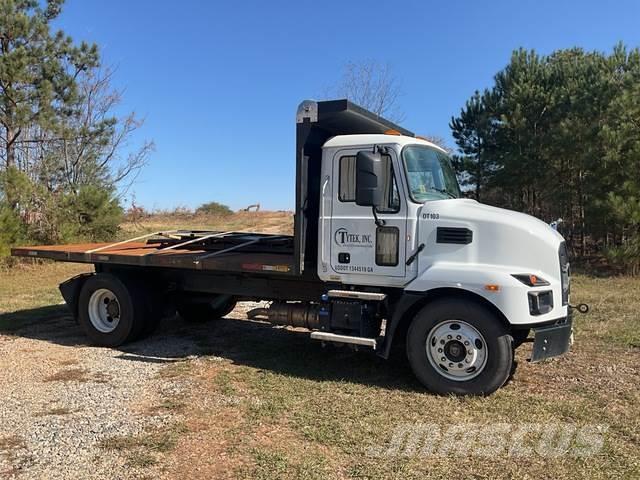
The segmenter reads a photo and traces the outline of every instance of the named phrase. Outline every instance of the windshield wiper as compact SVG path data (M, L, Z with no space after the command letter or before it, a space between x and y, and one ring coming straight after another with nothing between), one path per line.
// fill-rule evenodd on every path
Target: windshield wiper
M433 188L432 186L431 190L444 194L454 199L459 198L448 191L444 189Z

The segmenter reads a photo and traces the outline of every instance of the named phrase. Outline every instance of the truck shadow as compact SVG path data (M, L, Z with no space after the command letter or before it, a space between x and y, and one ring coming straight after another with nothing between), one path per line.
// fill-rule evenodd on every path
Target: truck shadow
M339 381L359 383L387 389L414 391L425 391L414 378L406 362L401 359L386 361L369 351L354 351L348 347L326 346L310 339L308 332L273 326L267 323L246 320L240 312L234 312L228 317L197 325L187 324L178 316L163 319L158 329L151 337L114 349L116 361L171 363L194 357L219 357L237 364L284 375L320 381ZM54 305L8 313L0 314L0 335L38 340L65 346L89 347L81 328L74 320L65 305Z

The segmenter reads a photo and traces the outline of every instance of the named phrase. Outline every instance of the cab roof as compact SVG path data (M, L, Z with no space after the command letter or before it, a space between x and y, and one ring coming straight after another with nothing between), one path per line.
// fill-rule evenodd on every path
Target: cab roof
M331 138L324 143L323 148L345 148L366 145L381 144L396 144L402 146L413 144L420 144L435 148L445 153L447 152L439 146L422 138L402 135L386 134L355 134L353 135L338 135Z

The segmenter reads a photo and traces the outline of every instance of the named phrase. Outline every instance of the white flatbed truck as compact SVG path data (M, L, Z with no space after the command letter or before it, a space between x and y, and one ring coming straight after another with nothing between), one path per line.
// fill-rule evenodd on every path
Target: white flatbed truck
M158 232L126 241L107 244L64 245L14 248L13 255L95 264L95 273L77 276L59 286L66 301L93 344L115 347L150 334L163 308L172 304L186 320L212 319L228 314L238 300L272 301L269 307L249 311L249 317L309 329L311 339L372 349L386 359L392 351L403 350L416 377L428 390L442 394L490 394L503 385L512 373L514 351L533 332L532 362L563 354L569 349L572 336L569 265L565 243L561 235L547 224L531 216L478 203L462 197L450 160L444 150L404 129L345 100L300 103L296 120L296 205L293 235L270 235L255 233L181 230Z

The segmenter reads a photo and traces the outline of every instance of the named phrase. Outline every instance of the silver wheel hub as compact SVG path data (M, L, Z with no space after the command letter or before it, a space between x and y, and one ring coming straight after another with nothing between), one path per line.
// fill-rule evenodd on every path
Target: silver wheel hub
M427 357L430 363L438 373L449 380L460 381L467 381L479 375L485 369L488 354L485 340L481 333L469 323L459 320L446 320L436 325L428 334L426 344Z
M88 309L89 318L91 323L95 329L102 333L112 333L117 327L120 320L121 311L119 302L114 293L107 289L97 289L91 296L89 300Z

